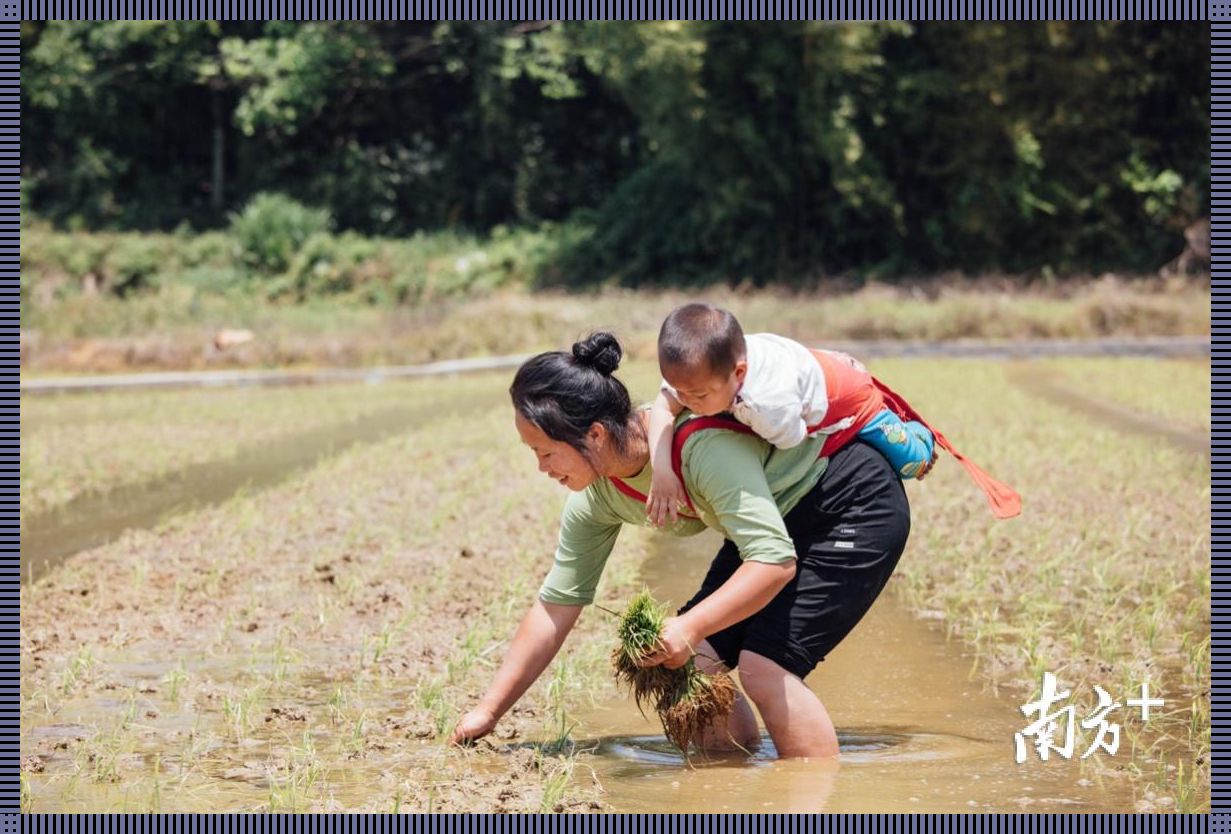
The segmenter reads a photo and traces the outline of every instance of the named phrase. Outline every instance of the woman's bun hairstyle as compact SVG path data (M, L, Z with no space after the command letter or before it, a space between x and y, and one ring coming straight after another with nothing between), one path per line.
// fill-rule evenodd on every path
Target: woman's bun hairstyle
M622 358L622 349L614 334L600 330L575 343L572 347L573 357L578 364L593 368L607 377L617 369Z
M606 427L618 450L628 450L634 434L643 435L640 422L636 420L628 391L615 372L624 353L616 337L609 332L599 331L573 344L572 352L552 351L529 358L517 371L509 391L514 407L521 416L554 440L565 442L585 456L589 456L588 436L593 424L600 423Z

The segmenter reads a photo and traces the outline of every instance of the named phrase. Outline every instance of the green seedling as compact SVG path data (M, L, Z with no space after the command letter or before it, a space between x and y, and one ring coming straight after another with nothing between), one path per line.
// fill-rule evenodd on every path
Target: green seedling
M619 643L613 655L616 678L630 688L639 707L644 712L644 704L652 703L669 740L684 752L702 729L731 714L735 699L735 686L725 671L710 676L700 670L692 658L682 668L671 670L662 666L642 667L637 664L657 648L666 614L666 608L655 601L648 591L644 590L635 596L621 617L617 630Z
M166 675L162 678L162 683L168 686L167 695L172 702L179 703L181 691L189 678L182 660L177 666L168 671Z

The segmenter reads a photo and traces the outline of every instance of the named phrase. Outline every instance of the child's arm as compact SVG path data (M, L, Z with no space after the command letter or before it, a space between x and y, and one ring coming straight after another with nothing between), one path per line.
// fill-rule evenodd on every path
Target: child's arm
M684 408L669 391L662 388L650 412L649 438L652 473L651 489L647 501L647 514L654 525L661 526L667 522L674 523L678 518L678 503L685 501L685 491L672 471L671 456L675 419Z

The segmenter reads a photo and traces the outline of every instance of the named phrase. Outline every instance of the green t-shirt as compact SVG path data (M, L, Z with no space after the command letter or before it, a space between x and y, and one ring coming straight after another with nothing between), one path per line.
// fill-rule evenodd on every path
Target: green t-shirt
M824 438L816 434L793 448L781 450L756 436L723 429L709 429L696 432L686 440L682 453L684 484L701 520L682 518L664 532L679 536L693 535L710 526L735 543L742 559L779 564L795 558L795 548L786 531L783 517L817 484L829 460L818 456ZM583 605L592 603L597 585L622 525L649 525L644 504L620 492L609 478L601 478L582 491L570 494L563 513L555 562L540 590L539 598L548 603ZM652 472L649 463L638 474L623 481L641 493L649 493Z

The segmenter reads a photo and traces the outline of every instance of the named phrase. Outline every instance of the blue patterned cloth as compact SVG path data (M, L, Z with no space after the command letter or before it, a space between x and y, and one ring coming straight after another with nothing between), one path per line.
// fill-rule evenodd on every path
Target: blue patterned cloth
M914 478L926 470L933 457L934 440L932 433L922 424L916 421L905 422L896 414L887 408L879 412L859 433L858 437L876 449L887 459L902 478Z

